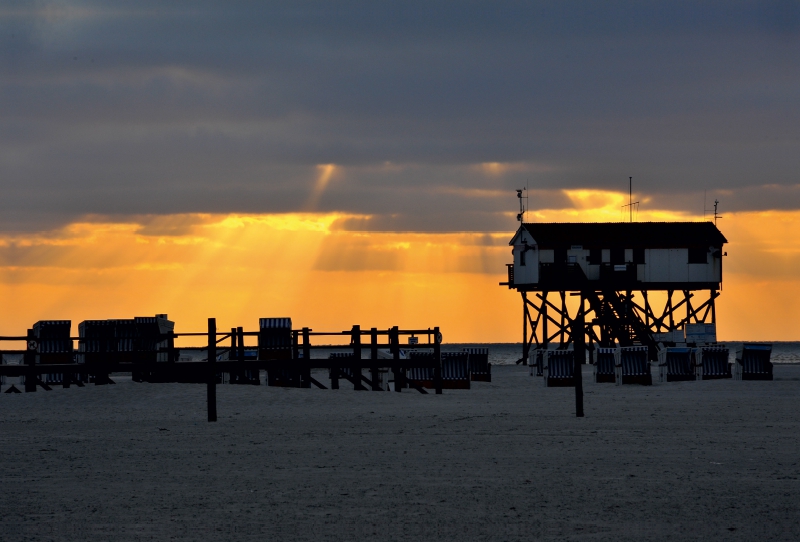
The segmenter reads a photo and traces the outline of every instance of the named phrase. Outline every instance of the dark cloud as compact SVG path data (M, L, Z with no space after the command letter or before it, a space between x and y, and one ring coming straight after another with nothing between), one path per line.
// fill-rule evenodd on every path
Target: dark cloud
M628 174L637 178L637 188L659 202L680 207L703 190L726 190L724 198L737 208L797 208L800 125L800 6L797 2L291 2L261 3L197 2L80 2L3 3L0 21L0 229L41 229L82 214L162 214L184 212L273 212L306 210L318 176L317 163L342 165L316 204L318 209L372 214L381 227L447 229L495 229L515 203L488 194L525 184L552 193L559 188L624 188ZM498 174L471 167L484 161L523 164ZM784 189L758 190L766 184Z

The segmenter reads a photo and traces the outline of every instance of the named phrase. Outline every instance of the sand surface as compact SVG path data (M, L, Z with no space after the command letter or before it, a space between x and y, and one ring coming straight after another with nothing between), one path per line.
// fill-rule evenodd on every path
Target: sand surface
M591 382L591 367L584 368L586 418L575 419L573 389L547 389L523 367L494 367L494 383L475 383L473 390L433 394L310 390L218 385L219 422L206 423L204 385L118 383L114 385L0 396L1 457L0 540L350 540L528 540L532 538L590 540L717 539L721 540L800 539L800 366L776 366L774 382L707 381L619 387Z

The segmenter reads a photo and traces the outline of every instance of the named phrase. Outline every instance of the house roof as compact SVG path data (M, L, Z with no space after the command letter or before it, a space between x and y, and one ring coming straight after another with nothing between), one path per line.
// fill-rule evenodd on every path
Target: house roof
M526 223L521 225L541 248L560 248L578 245L588 248L676 248L720 246L728 241L712 222L638 222L627 223Z

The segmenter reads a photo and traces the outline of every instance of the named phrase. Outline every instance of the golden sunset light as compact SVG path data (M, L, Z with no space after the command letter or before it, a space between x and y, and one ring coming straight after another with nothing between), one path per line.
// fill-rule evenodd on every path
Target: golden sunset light
M92 539L337 541L684 540L800 540L800 408L800 2L796 0L678 1L263 1L0 0L0 452L3 462L0 538L64 541Z
M514 230L511 220L508 232L462 233L405 233L348 231L338 226L350 220L368 220L368 216L310 213L263 215L174 215L143 217L128 223L81 221L44 234L4 237L0 242L0 295L18 309L0 314L0 324L7 334L20 333L38 319L71 319L75 324L84 319L119 318L167 312L182 331L202 329L206 318L216 316L221 327L241 326L254 329L260 316L291 316L298 325L321 330L344 330L355 324L385 328L392 326L441 326L448 342L520 342L518 295L497 285L505 279L505 264L510 261L509 241ZM800 284L793 271L800 265L800 244L793 232L800 231L800 212L729 213L719 225L729 240L725 262L723 294L718 302L718 329L722 338L777 340L792 338ZM565 191L574 208L535 211L536 221L603 221L613 217L628 195L609 192ZM673 212L655 210L639 213L642 220L701 220Z

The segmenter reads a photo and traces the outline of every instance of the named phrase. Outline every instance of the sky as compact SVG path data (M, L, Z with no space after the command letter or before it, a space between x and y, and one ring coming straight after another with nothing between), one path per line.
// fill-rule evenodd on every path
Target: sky
M500 286L510 254L507 243L515 229L516 188L529 187L529 221L621 221L631 175L640 220L702 220L715 199L720 200L720 228L730 241L718 314L720 336L725 339L800 340L800 176L800 2L756 2L412 2L21 2L4 0L0 2L0 287L6 310L0 311L0 333L20 333L38 319L127 317L167 312L180 330L203 329L205 317L217 316L222 326L255 327L258 316L292 316L296 324L330 331L362 326L441 326L446 341L520 341L521 310L518 296Z

